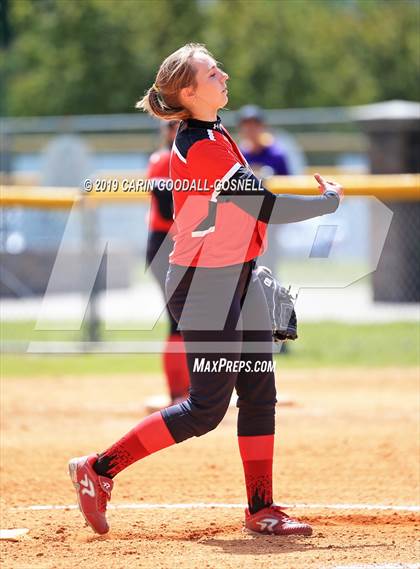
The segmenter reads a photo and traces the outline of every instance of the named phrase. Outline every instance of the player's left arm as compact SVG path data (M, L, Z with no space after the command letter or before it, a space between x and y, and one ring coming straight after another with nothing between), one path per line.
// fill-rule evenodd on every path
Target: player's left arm
M322 196L314 196L276 195L267 190L259 179L255 177L251 170L242 166L231 178L232 182L227 188L225 185L218 196L217 201L222 203L228 201L236 205L258 220L270 224L281 224L301 221L336 211L343 196L343 188L334 182L327 181L318 174L314 176L318 183Z

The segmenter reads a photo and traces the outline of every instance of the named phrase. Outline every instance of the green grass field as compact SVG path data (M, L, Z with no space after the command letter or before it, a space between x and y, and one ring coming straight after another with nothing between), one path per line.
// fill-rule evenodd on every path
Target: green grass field
M406 322L386 324L348 324L332 322L308 323L299 325L299 340L288 343L289 351L286 355L279 356L278 368L308 368L365 366L370 367L393 366L418 366L420 362L420 328L416 323ZM110 354L36 355L24 353L4 353L1 362L1 376L26 376L78 374L112 374L161 373L161 359L159 354ZM77 331L34 331L34 322L2 323L1 332L2 342L45 341L76 341L81 339L81 333ZM101 339L105 341L147 341L164 339L166 331L166 324L160 324L151 331L117 330L109 331L101 330Z

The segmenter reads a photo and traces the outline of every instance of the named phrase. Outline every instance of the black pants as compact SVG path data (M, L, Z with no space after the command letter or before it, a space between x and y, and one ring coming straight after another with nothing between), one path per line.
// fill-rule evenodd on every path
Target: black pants
M156 231L150 231L148 238L146 254L146 264L151 270L161 289L163 294L165 295L165 283L169 265L169 255L172 250L172 240L168 238L168 234L166 232ZM178 334L177 323L166 304L166 309L169 321L171 335Z
M252 436L273 434L276 398L275 381L272 365L272 348L271 325L266 300L259 281L251 277L255 261L250 261L245 264L213 269L170 265L166 281L166 290L168 306L180 329L185 343L191 381L190 396L185 402L165 409L162 415L174 439L179 442L194 436L200 436L215 428L226 414L234 387L238 395L238 436ZM223 369L215 369L222 361L227 363ZM246 367L239 370L240 362L246 363ZM204 361L205 367L198 365Z

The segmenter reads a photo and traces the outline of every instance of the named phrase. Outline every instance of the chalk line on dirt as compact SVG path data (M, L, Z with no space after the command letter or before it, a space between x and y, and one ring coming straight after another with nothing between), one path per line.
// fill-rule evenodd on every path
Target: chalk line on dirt
M342 511L349 510L373 511L420 512L420 506L414 505L393 505L371 504L281 504L281 506L287 509L309 509L322 510L322 509ZM128 510L173 509L202 509L213 508L226 509L245 508L245 504L211 503L199 503L150 504L144 503L110 504L107 509ZM11 511L31 511L60 510L77 509L78 505L72 504L70 505L40 505L18 506L10 508Z
M387 563L383 564L362 564L342 565L330 567L327 569L420 569L420 564L416 563Z
M0 540L14 541L18 541L21 537L25 535L29 532L29 528L16 528L14 529L0 529Z

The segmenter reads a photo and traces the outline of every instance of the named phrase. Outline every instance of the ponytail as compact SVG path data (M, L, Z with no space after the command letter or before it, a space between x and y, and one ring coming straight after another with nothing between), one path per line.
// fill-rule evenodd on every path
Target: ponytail
M181 89L191 86L195 86L195 79L196 71L191 60L195 53L199 52L212 56L204 46L205 45L189 43L184 46L166 58L161 65L157 74L155 81L143 97L136 103L135 108L140 109L159 119L168 120L183 120L190 118L191 114L189 110L182 106L179 97Z
M140 109L159 119L168 120L184 120L190 117L189 111L181 106L171 106L166 103L160 90L159 90L154 83L148 90L142 99L136 103L135 108Z

